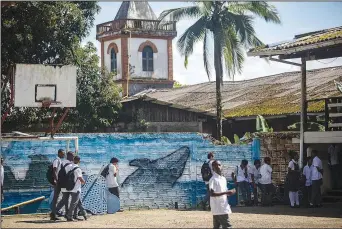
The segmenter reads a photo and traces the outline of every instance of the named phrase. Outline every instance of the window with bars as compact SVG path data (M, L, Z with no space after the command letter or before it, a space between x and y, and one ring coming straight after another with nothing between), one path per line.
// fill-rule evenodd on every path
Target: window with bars
M151 47L149 46L145 46L142 52L142 59L143 71L147 71L151 72L154 71L153 64L153 51Z
M111 57L111 72L116 72L117 70L117 56L115 51L113 47L111 50L111 55L110 53Z

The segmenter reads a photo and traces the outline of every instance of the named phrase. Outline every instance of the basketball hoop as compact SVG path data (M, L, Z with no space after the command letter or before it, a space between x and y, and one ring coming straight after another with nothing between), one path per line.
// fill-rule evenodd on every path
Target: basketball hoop
M45 108L49 108L51 106L52 100L50 99L43 99L41 103L42 103L42 107Z

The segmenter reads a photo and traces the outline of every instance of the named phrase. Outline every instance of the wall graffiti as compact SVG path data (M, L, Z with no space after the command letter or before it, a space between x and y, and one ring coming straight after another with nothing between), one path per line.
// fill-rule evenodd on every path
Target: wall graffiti
M79 138L79 154L81 158L81 168L88 176L89 180L82 190L82 196L86 198L85 202L89 207L106 199L106 193L103 194L104 180L100 180L91 187L91 181L95 180L100 171L109 161L114 156L119 159L120 204L125 208L138 208L142 207L157 208L165 208L172 207L176 201L180 208L184 207L189 208L197 205L204 198L205 188L200 173L200 168L205 160L208 152L214 152L216 158L222 161L224 174L229 180L231 172L242 159L252 160L252 145L238 145L216 146L203 135L195 133L148 133L130 134L125 134L76 134ZM13 142L1 145L2 154L5 158L5 201L2 206L8 206L29 199L38 195L50 195L50 187L45 177L47 166L54 159L59 148L65 148L66 143L62 141L45 141L43 142ZM40 209L48 209L48 201L41 203ZM106 207L94 208L94 211L100 211ZM101 193L100 198L97 193Z

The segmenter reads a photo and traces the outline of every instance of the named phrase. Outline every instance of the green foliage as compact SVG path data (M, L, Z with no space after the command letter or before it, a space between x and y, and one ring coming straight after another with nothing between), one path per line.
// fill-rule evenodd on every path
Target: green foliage
M247 48L262 45L262 43L256 36L253 25L254 16L261 18L268 22L281 23L276 9L271 5L265 2L243 2L221 1L205 1L203 2L194 2L193 6L172 9L161 12L159 19L171 18L176 21L191 18L197 21L192 25L182 34L177 43L178 48L182 56L184 56L184 66L188 67L188 57L193 53L195 44L199 42L203 42L203 60L206 72L210 81L212 66L211 56L214 49L214 65L216 76L216 82L222 82L223 78L223 64L227 75L234 80L234 75L241 72L244 59L243 51ZM222 133L222 126L221 124L222 116L221 93L219 83L217 86L217 113L218 139L221 139ZM214 41L214 48L209 45L211 39Z
M129 131L132 132L145 132L149 124L144 118L143 120L143 109L138 109L134 114L133 118L132 119L132 124L129 128Z
M325 131L325 129L324 125L322 125L316 122L308 122L307 125L307 130L312 131ZM298 122L288 126L288 129L294 131L299 131L300 129L300 124L302 123Z
M256 118L256 131L259 132L273 132L273 128L270 128L267 123L264 117L260 115L259 114Z
M184 86L186 86L182 84L177 81L175 81L173 87L174 88L179 88Z
M240 144L240 139L237 134L234 134L234 144Z
M73 58L76 63L78 63L77 78L77 106L75 110L71 112L68 118L68 122L72 122L74 127L79 131L85 132L100 131L108 127L111 127L118 116L118 111L121 107L120 98L120 88L115 84L114 79L115 73L103 72L101 74L101 70L98 65L99 61L96 48L93 43L89 42L83 47L79 47L75 49Z
M221 142L225 145L231 145L232 144L229 139L225 136L222 136L221 138Z
M77 107L70 110L68 115L61 128L65 131L73 131L84 132L101 131L112 125L116 118L121 105L119 95L120 91L113 81L113 73L101 73L98 56L94 44L88 43L82 48L80 44L81 40L87 36L94 22L95 16L100 9L96 2L43 2L38 1L34 2L18 2L13 6L2 7L2 25L1 29L2 37L1 51L2 95L2 114L7 109L9 102L9 68L17 63L36 64L72 64L77 66ZM29 131L39 129L48 123L49 114L47 109L25 108L14 108L4 124L5 131L16 130ZM62 113L61 109L57 109L55 120L58 120Z

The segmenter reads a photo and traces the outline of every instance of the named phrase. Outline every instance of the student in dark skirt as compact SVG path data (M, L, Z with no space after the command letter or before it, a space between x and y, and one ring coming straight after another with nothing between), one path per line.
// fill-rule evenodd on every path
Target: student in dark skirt
M298 154L295 152L291 152L290 154L291 160L289 163L288 168L287 183L289 190L289 196L291 207L292 208L299 208L299 196L298 192L300 187L300 171L298 163Z

